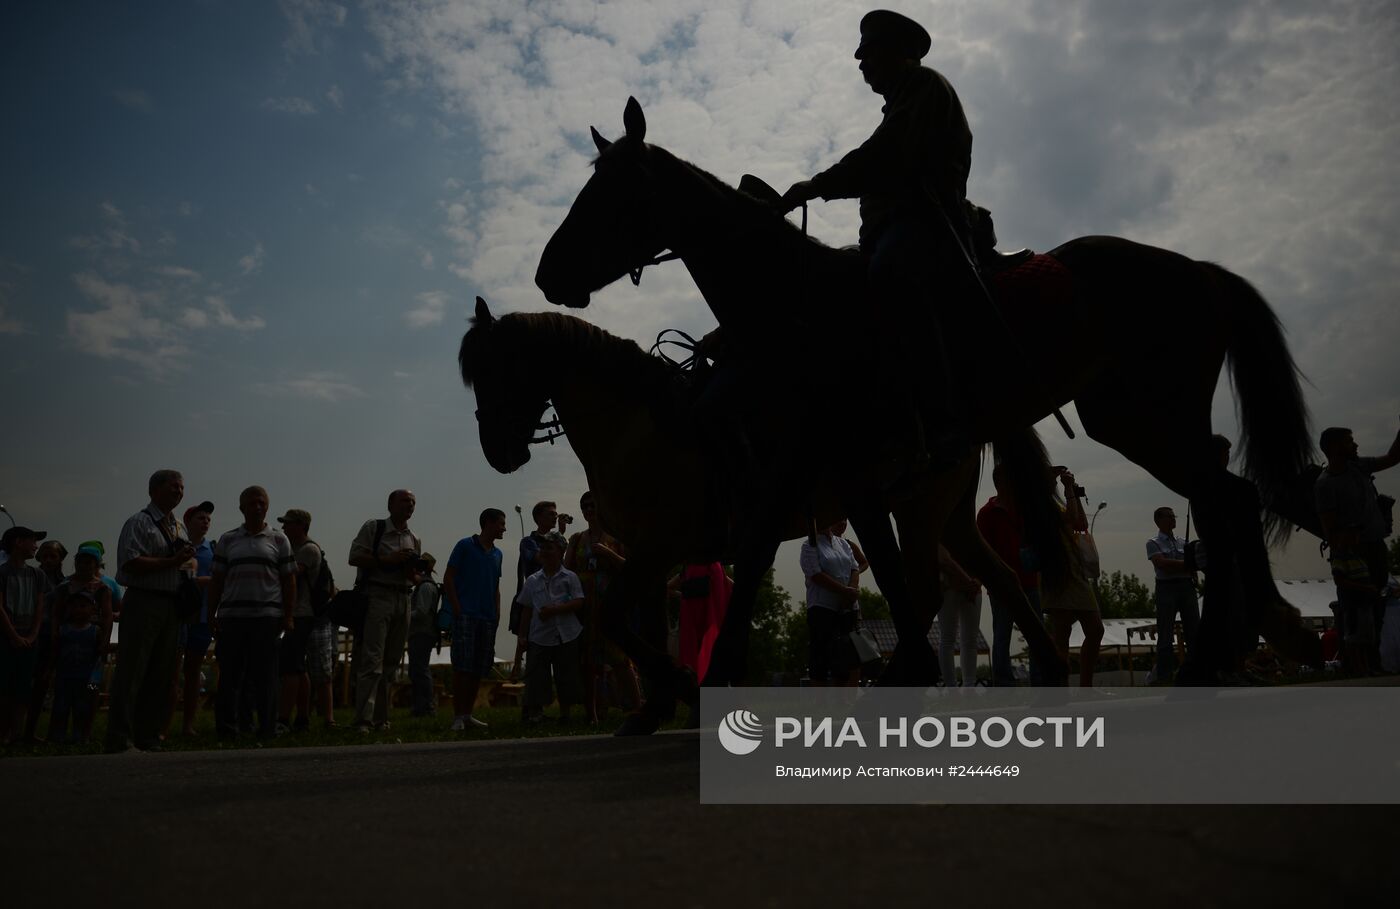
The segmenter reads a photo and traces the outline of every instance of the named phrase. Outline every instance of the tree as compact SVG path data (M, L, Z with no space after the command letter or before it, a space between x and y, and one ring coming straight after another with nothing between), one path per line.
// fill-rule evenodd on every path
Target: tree
M1117 570L1096 579L1094 586L1102 618L1151 618L1156 616L1155 604L1152 593L1146 585L1135 576Z
M861 587L858 596L858 604L863 619L888 619L892 618L889 604L887 600L881 593Z
M795 666L790 664L796 658L791 640L794 620L804 620L803 612L792 605L790 596L782 586L774 583L772 568L766 574L757 592L752 618L747 657L747 684L768 685L774 672L801 672L805 664L805 643L801 644L801 661ZM805 620L801 629L805 632Z
M1392 542L1389 548L1389 555L1390 567L1392 574L1400 575L1400 536L1397 536Z

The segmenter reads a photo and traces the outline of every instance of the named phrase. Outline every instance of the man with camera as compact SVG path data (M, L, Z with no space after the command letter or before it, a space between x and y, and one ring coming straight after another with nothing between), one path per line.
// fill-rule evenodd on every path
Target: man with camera
M422 549L421 540L407 527L416 507L416 498L410 490L397 489L388 498L389 518L364 522L351 546L349 564L358 569L368 596L366 615L363 631L356 639L353 660L356 679L356 727L364 733L373 728L388 729L388 683L402 659L406 643L410 595L414 570Z
M1316 509L1329 546L1332 571L1338 585L1338 602L1343 611L1344 643L1352 643L1364 653L1376 642L1376 622L1380 615L1380 598L1390 574L1385 539L1393 531L1393 499L1377 494L1372 475L1400 463L1400 432L1393 441L1387 454L1377 457L1361 457L1350 428L1332 427L1322 431L1319 445L1329 462L1316 481L1314 490Z
M1175 668L1173 646L1175 638L1174 629L1176 617L1180 616L1187 648L1192 646L1200 616L1195 583L1195 569L1187 564L1185 543L1174 535L1177 519L1172 507L1165 506L1155 509L1153 516L1159 533L1146 543L1147 556L1155 569L1155 597L1157 608L1157 663L1147 681L1171 681Z
M125 521L117 545L117 581L126 587L115 675L112 683L106 749L110 753L132 749L160 750L159 734L169 708L170 680L174 673L177 632L176 601L183 570L193 568L194 550L182 525L176 520L175 510L184 496L183 476L178 470L157 470L148 481L149 504Z

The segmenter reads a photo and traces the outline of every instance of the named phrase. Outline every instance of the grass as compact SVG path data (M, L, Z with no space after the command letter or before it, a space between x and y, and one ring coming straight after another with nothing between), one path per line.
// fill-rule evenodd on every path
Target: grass
M558 707L549 708L545 721L538 724L523 724L518 707L479 708L474 714L489 724L487 728L457 733L449 730L453 716L448 706L442 706L434 717L413 717L407 708L390 709L390 730L364 733L353 728L353 708L345 707L334 711L338 727L327 728L315 717L308 731L289 734L262 742L251 734L240 735L234 742L220 742L216 739L213 709L201 709L196 718L196 737L188 738L178 734L179 718L174 725L176 731L162 745L165 751L190 751L301 747L324 747L373 744L387 745L417 743L554 737L612 733L623 721L625 712L614 707L599 725L590 725L579 719L580 711L575 707L573 721L564 725L557 723ZM108 715L103 711L96 717L91 741L85 745L17 744L0 748L0 758L33 756L101 754ZM681 728L687 709L681 705L678 718L665 725L664 729ZM39 723L39 734L44 735L49 727L47 714Z

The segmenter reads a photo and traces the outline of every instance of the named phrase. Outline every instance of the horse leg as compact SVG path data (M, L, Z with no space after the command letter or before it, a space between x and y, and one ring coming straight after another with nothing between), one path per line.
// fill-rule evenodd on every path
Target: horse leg
M1181 618L1187 638L1187 658L1178 677L1183 684L1205 684L1233 668L1240 623L1239 610L1245 608L1236 596L1232 576L1237 553L1250 547L1261 557L1265 577L1269 574L1262 527L1255 518L1256 537L1250 541L1248 528L1230 517L1238 511L1228 503L1246 481L1229 474L1219 463L1211 441L1210 400L1213 390L1213 372L1211 386L1194 390L1140 385L1127 376L1106 375L1075 401L1088 435L1135 461L1166 486L1189 500L1201 539L1205 542L1208 564L1218 583L1211 583L1203 616L1193 633L1191 617ZM1264 594L1273 600L1277 595L1269 578L1267 593L1248 586L1246 599ZM1257 577L1259 566L1256 562L1249 572ZM1132 389L1133 398L1124 389Z
M984 540L976 526L976 484L970 484L963 498L949 517L944 530L944 544L954 559L969 574L982 582L991 597L1010 605L1014 622L1026 640L1028 648L1042 667L1041 680L1047 687L1065 684L1068 678L1068 664L1055 645L1046 627L1026 596L1013 569L1006 565Z
M915 668L918 661L909 655L915 648L904 645L905 641L917 642L921 637L927 645L927 623L920 634L914 612L916 605L911 603L900 549L886 507L873 499L860 498L847 503L846 508L850 525L860 540L861 546L868 559L876 583L889 604L898 640L895 651L879 677L878 685L899 687L915 685L920 676L926 676L929 670ZM937 666L930 647L927 659Z
M745 681L749 635L757 595L775 558L781 535L781 531L769 530L765 532L748 532L737 548L734 566L734 584L722 626L712 648L710 661L703 684L710 687L741 685Z
M665 638L657 641L634 631L628 621L629 606L635 604L642 612L644 629L651 624L646 618L649 612L665 611L665 570L635 556L629 558L603 597L601 612L603 631L637 667L646 683L646 699L643 705L628 716L614 735L644 735L652 733L674 715L677 697L694 701L693 680L672 661L665 648Z
M1206 488L1210 490L1206 508L1193 502L1193 512L1197 514L1206 548L1207 608L1202 618L1201 647L1216 647L1208 665L1219 671L1232 671L1255 646L1261 633L1278 654L1290 660L1316 666L1321 666L1321 645L1317 635L1302 625L1297 612L1280 597L1271 573L1258 493L1252 482L1218 468ZM1225 623L1217 630L1213 623ZM1211 676L1199 681L1213 681Z
M920 493L897 504L893 511L899 531L905 581L910 600L902 616L891 607L899 640L895 655L904 661L900 675L902 683L923 687L936 683L940 677L937 659L928 638L929 629L942 604L941 583L938 565L940 537L952 511L966 495L969 488L975 489L978 470L978 456L967 456L953 468L928 477Z

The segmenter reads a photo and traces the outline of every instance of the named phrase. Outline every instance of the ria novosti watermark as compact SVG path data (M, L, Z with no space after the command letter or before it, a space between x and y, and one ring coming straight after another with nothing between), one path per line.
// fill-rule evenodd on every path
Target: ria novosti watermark
M705 689L702 695L701 802L764 803L1043 802L1400 803L1400 733L1384 720L1400 707L1400 689L1292 689L1130 689L1085 693L1068 689L953 690L865 689ZM1301 786L1301 780L1326 768L1327 786ZM1342 786L1332 769L1347 767Z

